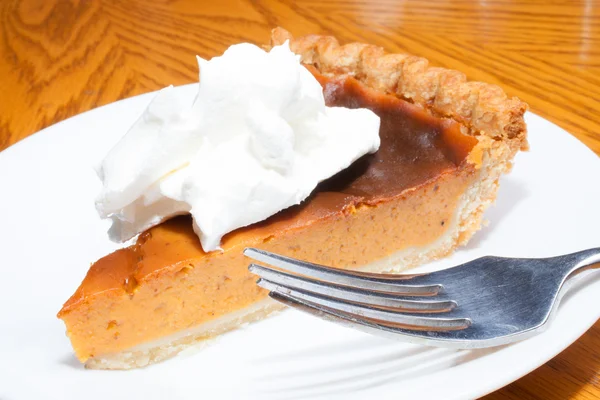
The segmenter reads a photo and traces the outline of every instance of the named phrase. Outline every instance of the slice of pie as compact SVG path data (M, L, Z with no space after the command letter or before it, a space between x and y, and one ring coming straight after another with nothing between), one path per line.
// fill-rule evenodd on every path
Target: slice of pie
M526 148L525 104L516 98L508 98L499 87L479 82L467 82L464 73L428 66L427 60L406 54L387 54L379 47L356 43L340 46L334 38L314 35L295 39L287 32L279 28L272 33L273 46L289 40L292 49L322 85L327 105L370 108L381 118L381 145L378 153L362 157L348 169L322 183L306 202L279 213L265 221L235 231L225 236L221 244L223 251L204 253L188 216L177 217L152 228L140 235L135 245L116 251L93 264L81 285L57 315L64 320L77 357L90 368L125 369L144 366L168 358L190 345L260 318L279 308L255 282L256 278L247 271L249 260L242 255L244 247L254 247L330 266L376 271L400 271L450 254L460 245L465 244L482 225L483 211L495 200L499 176L508 171L515 153Z

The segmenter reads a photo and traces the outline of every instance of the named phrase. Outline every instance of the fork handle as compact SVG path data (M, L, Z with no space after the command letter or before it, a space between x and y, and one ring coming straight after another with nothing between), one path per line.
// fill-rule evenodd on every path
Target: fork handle
M592 248L574 253L573 253L558 257L556 257L561 264L565 266L565 275L566 279L573 277L584 271L592 269L600 269L600 248Z

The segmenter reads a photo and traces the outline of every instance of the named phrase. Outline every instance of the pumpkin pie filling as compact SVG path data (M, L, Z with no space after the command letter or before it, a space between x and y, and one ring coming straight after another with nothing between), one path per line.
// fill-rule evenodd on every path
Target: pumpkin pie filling
M453 119L434 116L427 109L404 100L395 95L371 88L352 76L327 76L308 66L322 85L327 105L371 109L381 118L381 147L375 154L364 156L347 169L320 184L312 195L303 203L285 210L262 222L231 232L222 239L222 251L204 252L187 216L174 218L144 232L132 246L116 251L93 264L79 288L65 304L58 315L64 322L77 357L88 366L98 368L129 368L147 365L171 356L190 344L234 328L240 323L258 319L281 306L268 299L267 292L255 284L256 278L246 270L250 261L241 254L245 247L254 247L329 266L377 271L398 271L451 253L457 245L465 242L480 226L484 204L472 204L482 194L477 191L486 170L482 142L486 149L495 145L467 132L464 125ZM496 185L497 177L493 177L488 185Z

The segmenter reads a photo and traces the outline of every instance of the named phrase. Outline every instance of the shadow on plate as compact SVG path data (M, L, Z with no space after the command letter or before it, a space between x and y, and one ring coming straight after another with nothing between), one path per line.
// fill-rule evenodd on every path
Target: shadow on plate
M84 369L84 367L82 363L76 358L74 354L70 353L64 357L60 360L60 364L64 365L68 367L80 370Z
M266 398L290 399L342 396L386 385L391 382L396 382L428 375L440 370L467 363L496 351L501 348L478 350L457 350L420 346L397 342L372 336L325 347L321 346L306 349L296 352L289 352L270 356L256 360L253 364L257 367L256 375L253 379L257 393Z

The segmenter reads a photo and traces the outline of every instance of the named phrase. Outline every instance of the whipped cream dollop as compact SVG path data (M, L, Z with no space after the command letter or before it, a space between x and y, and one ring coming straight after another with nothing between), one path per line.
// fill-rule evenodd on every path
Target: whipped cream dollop
M233 230L265 219L281 210L300 203L309 196L319 182L344 169L361 156L376 151L379 146L379 119L371 110L326 107L321 86L286 43L267 52L251 44L232 45L222 56L207 61L198 57L200 80L197 96L192 104L183 104L172 86L159 91L140 118L106 156L97 170L104 186L95 204L101 217L112 219L111 238L122 242L175 215L191 213L195 230L205 251L218 250L222 236Z

